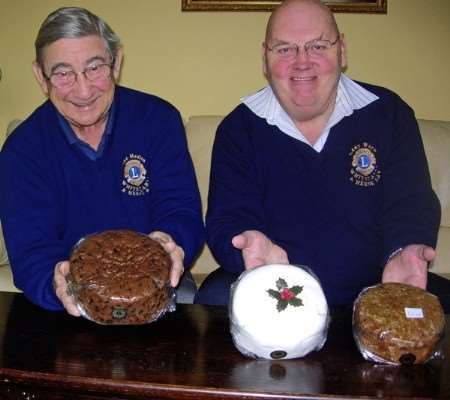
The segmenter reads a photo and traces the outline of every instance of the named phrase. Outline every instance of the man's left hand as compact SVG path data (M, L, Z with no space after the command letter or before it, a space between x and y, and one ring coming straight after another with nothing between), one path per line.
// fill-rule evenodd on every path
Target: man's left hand
M153 231L148 236L153 239L159 242L170 256L172 263L170 274L170 283L172 287L176 287L184 271L184 267L183 263L184 257L184 252L182 248L175 243L171 236L166 233L159 231Z
M382 280L383 283L390 282L399 282L426 289L427 279L428 263L434 259L436 253L434 249L428 246L420 244L413 244L406 247L388 261L383 271Z

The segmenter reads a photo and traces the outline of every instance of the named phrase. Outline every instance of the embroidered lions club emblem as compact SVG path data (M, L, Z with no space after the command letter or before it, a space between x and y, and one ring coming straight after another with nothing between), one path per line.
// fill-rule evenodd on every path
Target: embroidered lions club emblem
M349 154L351 159L350 181L356 185L366 187L373 186L381 179L381 172L377 163L376 154L377 150L374 146L365 142L364 143L353 146Z
M146 162L145 158L139 155L135 154L129 154L123 161L123 171L122 192L127 194L131 196L140 196L144 195L149 192L149 181L147 177L147 171L145 167Z

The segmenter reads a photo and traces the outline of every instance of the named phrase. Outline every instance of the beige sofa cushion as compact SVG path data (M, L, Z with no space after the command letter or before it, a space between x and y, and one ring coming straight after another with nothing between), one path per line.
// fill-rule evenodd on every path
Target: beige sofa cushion
M442 121L418 120L419 125L429 165L432 182L433 187L441 203L442 212L441 225L450 228L450 122ZM450 247L450 242L448 242Z
M9 265L6 265L0 268L0 292L22 292L17 288L16 288L13 282L13 278L11 269L10 269Z
M195 169L201 197L203 213L204 217L206 212L209 181L209 177L212 147L217 127L222 119L222 116L192 116L186 125L186 131L189 149L192 157ZM208 247L204 246L203 250L192 267L193 274L206 274L217 268L217 264L212 255Z
M8 258L4 241L3 236L2 228L1 227L1 220L0 223L0 266L5 266L3 265L9 264ZM7 129L5 133L5 138L21 123L21 119L14 119L8 124Z
M431 265L430 270L435 273L444 274L450 279L450 228L441 226L439 232L437 247L437 254L435 259Z
M5 245L1 226L1 221L0 224L0 266L2 266L6 264L8 264L8 259Z
M440 121L418 120L419 125L429 165L433 188L435 191L440 201L442 210L441 225L439 232L436 258L431 266L431 271L438 273L450 273L450 122L444 121Z

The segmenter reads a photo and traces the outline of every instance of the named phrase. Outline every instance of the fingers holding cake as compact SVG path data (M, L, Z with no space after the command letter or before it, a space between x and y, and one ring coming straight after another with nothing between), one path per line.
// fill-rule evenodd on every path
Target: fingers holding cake
M54 270L53 285L56 295L61 302L68 313L76 317L80 316L80 312L77 307L75 301L73 297L68 290L67 277L69 273L70 267L69 261L62 261L57 263Z
M170 235L164 232L158 231L154 231L149 234L149 237L157 241L162 245L164 249L169 255L172 263L170 273L170 283L172 287L176 287L184 271L184 267L183 263L184 259L184 250L179 246L177 244Z

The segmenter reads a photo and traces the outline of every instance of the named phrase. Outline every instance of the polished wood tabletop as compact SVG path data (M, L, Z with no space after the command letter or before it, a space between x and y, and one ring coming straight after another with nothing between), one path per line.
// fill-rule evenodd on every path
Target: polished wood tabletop
M344 310L334 311L324 348L301 359L280 361L256 360L244 357L233 346L226 307L191 305L178 305L175 311L150 324L138 326L108 326L98 325L82 318L74 318L62 312L51 312L40 309L26 300L22 294L0 293L0 399L183 399L321 399L340 398L439 399L450 398L450 360L449 315L447 315L447 330L444 342L444 356L425 365L396 367L376 364L364 360L358 351L352 336L351 312Z

